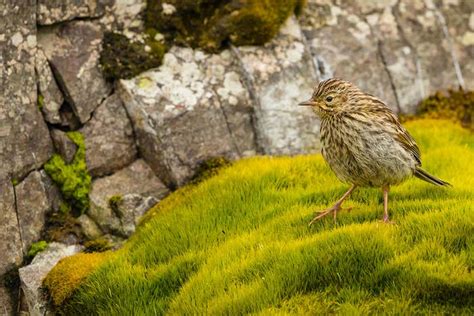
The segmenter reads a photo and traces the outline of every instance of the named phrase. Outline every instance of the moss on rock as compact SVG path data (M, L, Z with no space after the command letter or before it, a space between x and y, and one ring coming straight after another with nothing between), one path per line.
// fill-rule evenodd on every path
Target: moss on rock
M155 29L164 34L167 40L181 44L186 44L192 47L199 47L209 51L217 51L225 46L226 41L236 45L261 45L267 42L277 34L280 27L293 13L300 13L306 1L302 0L203 0L196 1L184 0L148 0L145 15L145 24L150 29Z
M418 106L416 114L411 116L402 116L402 119L409 120L416 117L429 118L433 118L437 119L442 118L460 122L462 126L471 130L474 131L474 122L473 118L474 112L474 91L465 91L461 89L456 90L448 90L446 93L442 92L437 92L433 95L421 101Z
M73 294L76 289L92 271L102 264L104 260L108 257L110 253L104 252L102 253L93 253L85 254L81 253L73 256L62 259L51 271L47 276L43 282L43 285L50 290L52 301L55 306L59 306Z
M126 79L133 77L146 70L160 66L166 49L165 45L155 40L150 36L146 34L144 43L137 41L132 41L122 34L111 32L104 34L100 59L101 67L104 75L107 80Z
M67 135L77 146L77 150L71 163L67 164L59 154L54 154L44 166L44 169L58 186L64 198L69 204L77 215L84 213L89 207L89 193L91 185L91 176L89 175L86 163L85 148L83 135L79 132L68 132Z
M42 240L37 242L36 242L31 245L27 253L27 258L31 259L37 255L39 253L43 251L47 248L48 244L46 241Z

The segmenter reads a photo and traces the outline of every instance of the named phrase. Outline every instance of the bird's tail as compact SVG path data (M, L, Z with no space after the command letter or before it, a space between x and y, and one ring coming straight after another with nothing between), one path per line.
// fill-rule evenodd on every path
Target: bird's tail
M420 179L435 185L442 186L450 186L452 185L430 174L421 168L420 167L416 167L414 174L416 177Z

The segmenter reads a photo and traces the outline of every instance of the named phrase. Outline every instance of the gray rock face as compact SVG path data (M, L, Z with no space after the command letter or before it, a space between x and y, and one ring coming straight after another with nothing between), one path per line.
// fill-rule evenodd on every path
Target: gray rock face
M102 25L104 25L107 30L119 30L126 33L130 31L131 32L138 32L143 30L143 20L136 18L141 15L146 7L146 0L114 0L112 4L106 7L106 14L102 17L100 21Z
M112 1L108 0L38 0L37 15L37 23L41 25L47 25L70 20L77 18L94 17L99 17L105 13L105 5Z
M143 160L139 159L129 166L118 171L110 176L97 179L93 181L90 195L91 207L88 213L89 217L93 219L105 233L111 233L123 236L127 236L122 224L121 217L110 207L109 202L110 198L114 196L119 196L123 199L124 196L130 194L136 194L141 196L145 200L151 196L157 202L170 192L165 185L158 179L150 168Z
M57 124L61 123L61 119L59 110L64 100L63 96L55 80L51 69L44 53L41 49L38 49L36 55L36 65L35 67L38 78L38 87L40 94L38 97L42 112L46 121L53 124Z
M1 283L0 285L0 315L13 315L13 310L14 310L12 301L8 291Z
M394 110L398 111L398 103L390 82L389 75L385 69L384 63L380 54L377 39L373 34L370 25L366 20L364 15L357 15L358 10L367 10L366 6L358 8L356 4L345 3L339 6L328 1L324 4L316 0L308 2L308 7L304 12L301 23L320 75L321 79L337 77L353 82L363 90L379 97L383 100Z
M0 253L2 254L0 258L0 276L1 276L17 265L21 263L23 257L21 236L15 207L15 196L14 189L10 181L5 179L6 180L0 180L0 221L1 225L0 234Z
M75 254L81 251L83 247L76 245L67 245L55 242L50 244L47 249L37 255L33 260L30 265L24 267L19 270L21 285L29 310L29 315L36 316L46 315L48 302L45 294L42 288L42 282L49 272L61 259Z
M37 92L35 74L36 35L35 6L29 2L22 1L18 2L8 1L2 4L0 12L0 136L0 179L10 176L16 179L24 177L28 172L41 166L50 157L53 148L46 125L43 120L37 105Z
M128 237L132 235L135 231L141 217L152 207L157 204L158 200L151 196L145 197L141 195L135 194L127 194L123 196L121 200L116 203L115 208L115 214L120 220L123 234Z
M134 161L137 153L132 126L121 101L115 93L106 99L96 110L90 121L80 130L84 136L86 149L86 160L89 171L93 177L102 176L109 174L128 165Z
M68 137L66 133L59 130L53 129L51 131L51 135L55 149L68 164L71 163L74 157L77 150L77 145Z
M48 185L49 179L44 171L33 171L24 180L15 187L17 203L18 224L19 224L23 248L23 253L26 253L33 242L38 241L45 224L47 213L51 211L52 207L52 202L48 193L49 188Z
M457 75L459 83L462 86L467 90L474 90L474 2L469 0L451 1L441 1L435 1L439 9L440 15L444 18L446 31L447 31L454 54L453 58L455 63L457 61L460 70Z
M181 185L192 176L197 165L202 161L214 156L223 156L234 158L255 154L256 150L255 138L252 125L252 112L249 94L243 83L243 79L234 58L228 50L218 55L210 55L187 48L174 47L165 56L163 64L159 69L147 72L133 79L120 81L119 92L132 121L136 135L140 153L153 169L169 185Z
M309 108L298 107L298 103L310 98L314 85L318 82L311 56L305 44L305 40L296 19L290 18L281 30L279 35L269 43L262 47L239 47L234 50L244 70L248 81L255 96L254 104L256 117L256 127L259 147L267 154L294 154L314 152L319 148L319 122Z
M103 35L100 27L92 22L80 21L74 21L63 25L42 29L38 36L38 44L44 51L48 60L51 65L66 100L70 105L75 114L79 119L82 124L90 119L91 114L97 107L110 94L111 86L103 78L99 68L99 57L102 37Z

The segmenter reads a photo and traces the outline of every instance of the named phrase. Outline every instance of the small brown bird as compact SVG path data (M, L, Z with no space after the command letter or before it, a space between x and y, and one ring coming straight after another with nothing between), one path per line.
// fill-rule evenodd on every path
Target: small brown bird
M434 185L445 186L450 184L433 176L421 169L420 151L414 139L400 123L396 115L384 102L369 94L365 93L349 82L333 78L318 83L310 100L300 103L301 106L310 106L321 119L320 135L322 146L322 155L338 178L343 182L352 184L349 190L332 206L321 212L313 218L309 225L332 212L335 220L338 211L342 210L341 205L356 187L381 187L383 191L384 203L384 211L383 222L389 222L388 205L388 197L389 187L400 183L413 175Z

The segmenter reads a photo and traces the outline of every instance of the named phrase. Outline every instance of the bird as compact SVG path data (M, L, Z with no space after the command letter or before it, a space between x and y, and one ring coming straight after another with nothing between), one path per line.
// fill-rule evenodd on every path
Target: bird
M383 222L391 223L388 210L388 197L390 186L399 184L413 176L437 186L450 186L450 184L430 174L421 168L421 156L420 151L414 139L402 125L397 116L385 103L378 98L363 91L350 82L337 78L332 78L322 81L314 88L312 96L309 100L299 103L300 106L309 106L320 119L320 129L321 151L322 155L331 169L340 181L350 184L350 187L334 205L322 211L318 212L310 222L309 226L324 217L332 213L336 222L336 213L342 209L341 205L357 187L378 187L382 189L384 211Z

